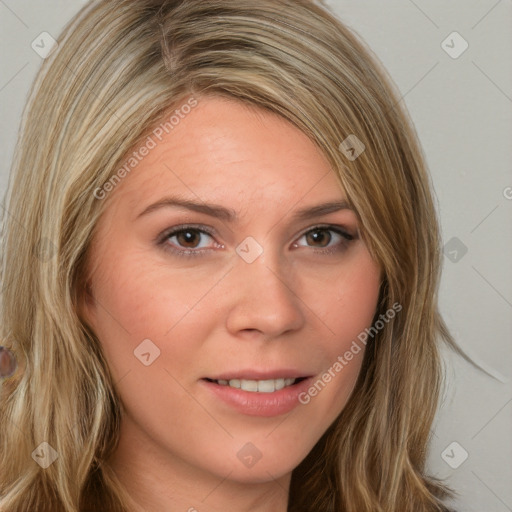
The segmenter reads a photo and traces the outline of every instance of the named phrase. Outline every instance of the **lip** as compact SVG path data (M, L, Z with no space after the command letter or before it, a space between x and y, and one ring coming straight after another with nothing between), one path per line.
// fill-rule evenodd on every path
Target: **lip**
M298 397L309 388L314 376L310 376L299 382L272 393L250 392L224 385L220 385L205 379L200 379L200 385L217 400L222 402L238 412L247 416L273 417L288 413L300 404ZM252 380L261 380L300 377L300 372L291 373L281 372L259 372L253 371L231 373L209 378L215 380L229 380L242 378Z
M296 369L289 369L291 368L272 370L257 370L253 368L251 369L239 370L231 372L227 372L214 376L210 376L204 377L214 380L229 380L234 379L257 380L266 380L284 378L306 378L312 375L310 373L306 373Z

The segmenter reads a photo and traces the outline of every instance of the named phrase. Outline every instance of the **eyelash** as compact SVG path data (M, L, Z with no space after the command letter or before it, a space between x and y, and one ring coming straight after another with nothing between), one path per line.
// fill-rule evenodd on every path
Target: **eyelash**
M181 225L166 231L157 237L157 244L165 250L181 257L195 257L200 256L207 252L211 251L211 249L202 249L182 250L174 248L168 244L168 239L180 233L189 231L209 235L213 238L213 231L204 226L190 225ZM319 225L311 228L301 234L299 239L310 233L317 231L330 231L340 235L343 239L338 245L328 248L313 248L313 252L322 255L330 255L345 249L351 241L357 238L336 226L328 225Z

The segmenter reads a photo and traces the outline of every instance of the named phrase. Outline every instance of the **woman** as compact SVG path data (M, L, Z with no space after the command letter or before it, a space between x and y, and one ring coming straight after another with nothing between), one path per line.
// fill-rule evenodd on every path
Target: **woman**
M390 81L355 35L323 7L307 0L217 1L99 0L88 5L69 24L35 82L17 150L10 193L3 259L2 341L16 356L21 368L2 384L0 506L5 511L261 510L314 512L446 511L447 487L424 473L427 445L442 382L438 344L441 339L459 352L436 308L440 260L438 228L426 169L415 133Z

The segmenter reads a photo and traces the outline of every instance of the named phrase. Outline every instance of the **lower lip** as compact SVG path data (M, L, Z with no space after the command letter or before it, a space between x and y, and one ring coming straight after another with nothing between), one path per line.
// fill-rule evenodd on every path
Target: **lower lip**
M298 397L301 393L306 391L310 385L312 377L309 377L298 383L270 393L256 392L250 392L235 388L228 385L220 385L203 379L201 382L208 390L221 400L229 405L240 413L252 416L271 417L288 413L300 404Z

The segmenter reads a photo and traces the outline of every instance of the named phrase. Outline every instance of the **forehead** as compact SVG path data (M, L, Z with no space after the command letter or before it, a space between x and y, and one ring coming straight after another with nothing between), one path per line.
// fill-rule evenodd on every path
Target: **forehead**
M154 143L151 150L121 182L114 192L118 201L129 202L131 208L138 208L141 203L154 200L166 193L174 192L191 198L225 202L256 200L264 204L270 200L273 204L292 204L302 199L307 200L330 193L330 199L343 198L341 187L325 156L309 137L287 120L271 112L234 100L217 97L205 97L198 99L198 104L159 140L153 135L149 135ZM137 152L137 146L127 156Z

